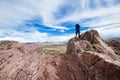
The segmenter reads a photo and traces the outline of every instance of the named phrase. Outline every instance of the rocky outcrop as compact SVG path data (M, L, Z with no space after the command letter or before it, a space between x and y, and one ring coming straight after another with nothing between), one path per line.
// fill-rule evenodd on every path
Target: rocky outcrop
M120 40L106 40L105 42L114 50L117 55L120 55Z
M40 47L31 45L27 46L25 46L25 45L15 41L1 41L0 44L1 44L0 47L2 50L0 50L0 80L30 80L30 79L34 80L33 77L34 79L34 75L36 75L38 71L36 70L38 70L41 63L43 59L42 60L43 56L41 56ZM39 51L38 49L39 47Z
M73 38L68 42L67 46L67 50L66 54L73 54L78 55L80 62L84 67L85 71L85 75L83 75L87 77L87 80L118 80L120 79L119 75L120 77L119 71L120 73L120 57L116 55L113 49L105 43L99 35L97 31L93 30L89 30L91 31L88 31L82 34L80 39L76 38L78 37ZM85 79L81 79L79 80L83 80Z
M82 40L86 40L93 44L93 43L97 43L95 44L99 43L98 39L96 38L100 38L102 41L102 39L99 34L96 30L88 30L90 31L86 31L85 33L82 33L80 39Z
M97 31L93 30L89 30L91 31L88 31L82 34L80 39L76 37L69 40L68 44L67 45L67 53L66 51L67 54L78 53L84 53L85 51L89 51L99 53L106 55L109 55L109 57L113 58L118 60L119 58L119 56L117 56L112 48L105 43L99 35Z
M0 50L10 50L10 49L22 47L22 44L16 41L12 41L6 40L4 41L0 41Z
M65 55L48 55L44 54L42 50L38 44L33 44L25 45L15 41L1 41L0 44L0 80L120 80L120 60L119 56L115 54L114 50L110 47L102 40L97 31L93 30L91 30L82 34L80 39L76 37L70 39L67 45L67 50ZM10 44L10 48L9 46Z

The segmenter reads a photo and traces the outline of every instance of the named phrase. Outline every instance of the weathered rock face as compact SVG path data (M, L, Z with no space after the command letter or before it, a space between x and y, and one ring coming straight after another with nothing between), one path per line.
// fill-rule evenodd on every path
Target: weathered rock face
M120 60L119 56L116 55L113 49L106 44L100 37L97 31L93 30L87 32L82 34L81 39L77 38L77 37L70 39L67 45L67 50L66 54L61 56L57 55L45 55L39 45L35 44L29 45L24 45L18 42L10 41L4 41L0 42L0 80L120 80ZM95 35L94 36L94 37L90 35L89 34ZM91 41L91 40L93 40L92 44ZM10 47L7 45L10 44Z
M29 79L34 80L34 75L37 75L39 67L43 59L42 60L43 56L41 56L40 47L31 45L29 46L25 46L22 44L18 42L14 41L1 41L1 45L0 46L3 50L0 50L0 80L31 80ZM9 48L7 48L9 43L9 46L10 44ZM38 49L39 47L39 51Z
M85 75L83 75L87 77L87 80L118 80L120 79L119 75L120 77L120 57L115 54L114 50L103 41L97 32L98 31L93 30L89 30L91 31L88 31L82 34L80 39L76 38L76 37L71 39L68 43L67 46L67 52L65 53L70 54L74 54L78 55L80 62L84 67L85 71ZM90 35L92 34L93 36ZM92 43L90 42L93 41ZM80 79L83 80L85 79Z
M82 62L85 67L84 67L86 72L85 72L87 79L88 80L119 80L120 78L120 73L119 75L120 69L120 62L116 60L108 58L110 57L106 55L99 55L98 53L88 52L84 52L83 55L80 56L80 58Z
M0 50L7 50L15 48L17 48L22 45L22 44L16 41L10 41L6 40L4 41L0 41Z
M86 51L90 51L98 53L101 53L105 55L109 55L111 57L115 59L119 59L119 56L117 56L112 48L105 43L99 35L97 31L93 30L89 30L91 31L88 31L82 34L80 39L77 38L77 37L70 39L67 45L67 53L66 51L67 54L78 53L84 53ZM92 34L92 36L90 35L88 34Z
M116 54L120 55L120 40L109 40L105 42L107 43L107 44L113 48Z
M99 43L98 39L96 39L97 37L101 38L98 32L95 30L90 30L88 31L84 32L86 33L81 34L81 38L80 39L89 41L91 43ZM101 40L102 40L103 39L101 39Z

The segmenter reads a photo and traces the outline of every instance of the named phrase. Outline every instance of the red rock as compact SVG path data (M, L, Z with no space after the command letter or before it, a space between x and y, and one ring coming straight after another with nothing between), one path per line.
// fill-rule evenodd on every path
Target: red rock
M81 39L77 38L77 37L70 39L67 45L67 49L66 54L61 56L59 55L45 55L39 45L35 44L29 45L25 45L15 41L4 41L0 42L0 80L120 80L120 58L119 56L115 54L114 50L110 47L102 40L97 31L93 30L91 30L84 33L82 34ZM88 34L92 34L91 33L95 35L94 38L95 43L94 41L91 45L91 41L92 37ZM10 44L10 47L7 46Z

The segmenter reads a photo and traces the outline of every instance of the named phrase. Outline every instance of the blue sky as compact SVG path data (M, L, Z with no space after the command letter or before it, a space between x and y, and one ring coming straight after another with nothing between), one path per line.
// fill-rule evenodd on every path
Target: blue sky
M0 0L0 40L16 40L22 42L36 42L57 41L68 41L70 38L75 36L75 29L74 25L78 22L81 26L81 32L83 32L90 29L94 29L97 30L104 39L116 37L120 37L120 0L18 0Z

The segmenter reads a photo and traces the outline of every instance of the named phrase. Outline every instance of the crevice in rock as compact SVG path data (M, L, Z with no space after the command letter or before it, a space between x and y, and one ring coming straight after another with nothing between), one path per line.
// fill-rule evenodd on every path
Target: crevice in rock
M49 73L47 72L47 68L45 68L45 72L44 70L43 74L45 78L45 80L47 80Z

